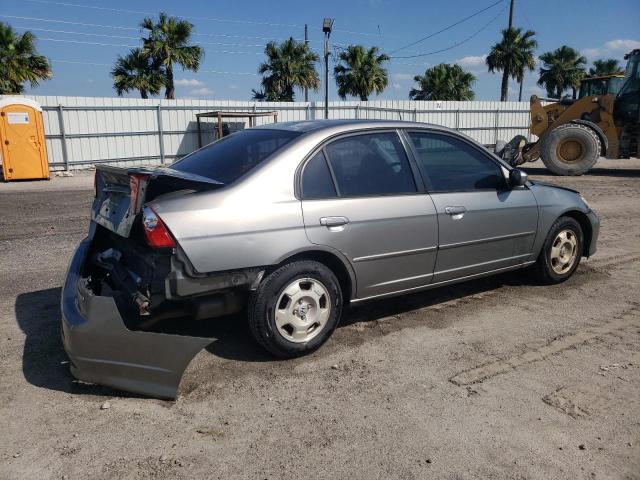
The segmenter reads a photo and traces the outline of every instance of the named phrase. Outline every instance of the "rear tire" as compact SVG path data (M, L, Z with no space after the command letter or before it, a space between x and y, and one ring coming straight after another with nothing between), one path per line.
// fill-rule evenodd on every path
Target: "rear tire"
M281 358L292 358L312 352L321 346L331 335L337 326L341 315L343 300L339 282L331 270L323 264L315 261L303 260L285 264L267 276L250 298L248 312L249 327L255 339L261 346L274 355Z
M548 234L533 270L538 280L546 284L556 284L566 281L575 271L582 256L584 241L583 232L579 223L571 217L564 216L555 221Z
M592 168L598 160L601 150L600 140L597 134L587 126L579 124L564 124L553 129L544 141L541 150L541 158L547 168L556 175L582 175Z

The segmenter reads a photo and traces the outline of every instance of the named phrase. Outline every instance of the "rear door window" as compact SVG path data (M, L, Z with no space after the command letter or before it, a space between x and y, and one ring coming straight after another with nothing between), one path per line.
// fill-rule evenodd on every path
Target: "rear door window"
M336 197L337 193L334 184L324 153L320 151L310 160L306 164L303 172L302 191L303 198L308 199L314 199L331 198Z
M406 153L396 132L381 132L353 135L332 141L325 148L329 163L337 183L338 194L343 197L404 194L417 192L416 186Z
M173 169L202 176L216 180L226 184L230 184L263 162L266 158L286 145L302 133L293 131L272 129L248 129L227 136L188 155L170 166Z
M506 182L500 166L482 152L462 140L449 135L427 132L407 132L417 153L417 164L430 192L468 191L490 189L502 189L506 187Z

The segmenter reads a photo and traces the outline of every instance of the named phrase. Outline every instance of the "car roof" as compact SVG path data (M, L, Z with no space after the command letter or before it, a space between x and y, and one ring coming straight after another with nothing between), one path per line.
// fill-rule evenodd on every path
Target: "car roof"
M334 120L323 120L295 121L261 125L253 128L293 131L304 133L309 132L320 132L323 130L330 130L334 131L343 129L347 131L372 128L430 128L442 130L451 130L449 128L433 124L415 122L396 120L375 120L353 119L338 119Z

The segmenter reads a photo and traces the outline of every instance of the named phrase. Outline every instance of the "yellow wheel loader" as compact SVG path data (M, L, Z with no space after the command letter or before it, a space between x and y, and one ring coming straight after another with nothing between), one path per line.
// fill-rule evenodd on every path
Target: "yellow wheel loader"
M534 95L530 98L531 134L538 137L537 142L528 142L524 136L517 136L508 143L498 142L495 152L514 166L541 159L550 171L558 175L582 175L592 168L600 156L608 158L626 158L640 156L640 48L625 55L627 66L624 76L616 75L584 79L581 83L579 99L564 98L560 100L540 98ZM542 104L549 101L554 103Z

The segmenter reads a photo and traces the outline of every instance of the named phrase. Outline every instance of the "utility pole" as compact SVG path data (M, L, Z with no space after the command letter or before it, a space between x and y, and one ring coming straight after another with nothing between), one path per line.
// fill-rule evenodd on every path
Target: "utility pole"
M308 26L306 23L304 26L304 39L305 45L308 45L309 44L308 35ZM307 102L308 102L308 89L306 86L304 89L304 101Z
M324 18L323 23L324 43L324 47L325 79L324 85L325 89L324 102L324 107L325 119L328 119L329 115L328 96L329 61L329 39L332 28L335 19Z

